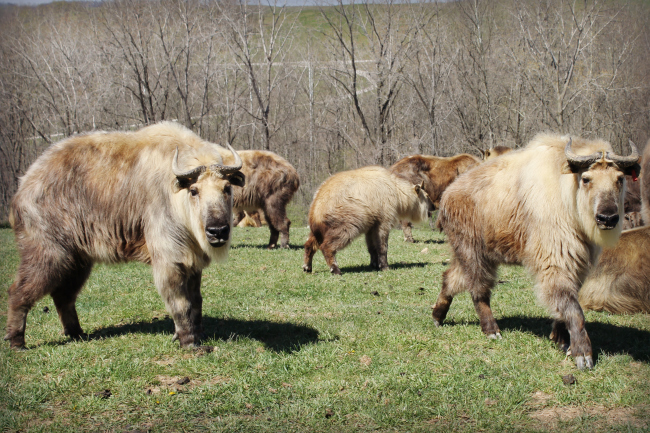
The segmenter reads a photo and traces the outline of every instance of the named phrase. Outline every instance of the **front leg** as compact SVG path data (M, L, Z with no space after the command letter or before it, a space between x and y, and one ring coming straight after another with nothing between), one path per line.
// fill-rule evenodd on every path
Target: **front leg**
M154 279L159 293L163 299L167 310L174 320L175 330L173 340L179 340L180 347L194 347L200 344L202 329L202 300L200 292L201 271L191 270L180 264L154 264Z
M545 301L556 318L550 338L557 343L560 348L564 350L568 347L575 360L578 369L593 368L592 346L585 327L585 320L583 312L578 300L579 281L574 282L569 278L553 273L549 273L538 278L538 289L541 294L540 298Z

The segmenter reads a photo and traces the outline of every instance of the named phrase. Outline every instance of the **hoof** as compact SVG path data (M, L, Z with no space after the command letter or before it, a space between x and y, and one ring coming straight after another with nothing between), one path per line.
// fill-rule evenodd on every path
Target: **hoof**
M498 332L493 334L489 334L486 336L490 339L497 340L501 340L502 338L502 334L501 336L500 332Z
M179 336L177 332L172 336L172 337L171 341L173 342L179 340Z
M583 370L586 368L591 370L594 366L592 356L579 356L575 358L576 362L576 365L579 370Z
M336 268L332 268L331 267L330 272L335 275L340 275L342 274L340 270L341 269Z
M305 265L302 266L303 271L307 273L311 273L312 271L312 270L311 266Z
M435 319L433 319L434 326L436 327L440 327L442 324L442 323Z

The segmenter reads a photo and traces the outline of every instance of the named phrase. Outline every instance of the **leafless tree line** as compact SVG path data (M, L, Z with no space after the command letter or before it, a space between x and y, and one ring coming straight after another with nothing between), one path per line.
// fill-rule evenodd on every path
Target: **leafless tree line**
M541 130L604 137L620 147L630 139L643 145L650 126L650 61L649 8L641 3L582 0L465 0L446 3L393 1L325 4L319 7L283 7L273 3L254 4L230 0L110 0L98 4L59 3L37 7L0 6L0 161L1 173L0 220L6 220L8 204L20 176L47 145L74 133L100 129L132 129L163 120L179 121L207 139L219 143L229 142L238 148L270 149L288 159L299 171L303 183L296 203L306 209L317 186L333 172L369 164L390 165L407 154L422 153L445 156L461 152L475 153L494 145L520 146Z

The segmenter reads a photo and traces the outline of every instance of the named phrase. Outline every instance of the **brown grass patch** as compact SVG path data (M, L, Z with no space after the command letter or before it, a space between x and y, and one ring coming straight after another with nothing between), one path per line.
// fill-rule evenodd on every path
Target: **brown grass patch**
M555 429L559 422L569 422L579 418L587 417L596 419L592 425L596 431L606 426L623 425L630 425L637 428L641 428L650 426L650 420L648 417L638 418L634 413L647 413L650 408L646 406L640 407L617 407L609 408L602 405L594 405L596 406L584 407L569 406L565 407L553 407L536 410L528 415L540 423L543 428L550 429Z

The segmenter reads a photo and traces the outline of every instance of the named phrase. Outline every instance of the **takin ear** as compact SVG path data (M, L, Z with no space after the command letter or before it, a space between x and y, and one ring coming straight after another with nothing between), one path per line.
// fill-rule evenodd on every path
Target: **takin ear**
M641 167L639 163L636 163L628 167L623 168L623 172L626 176L628 175L632 177L635 182L638 180L638 177L641 173Z
M239 170L228 175L228 179L231 184L236 186L243 187L244 187L245 183L245 175L241 172Z
M575 165L570 164L567 160L562 165L561 170L561 174L577 174L584 170L584 167L580 167Z
M172 189L173 193L177 193L183 189L184 189L188 188L191 184L192 183L189 179L176 178L172 183Z

